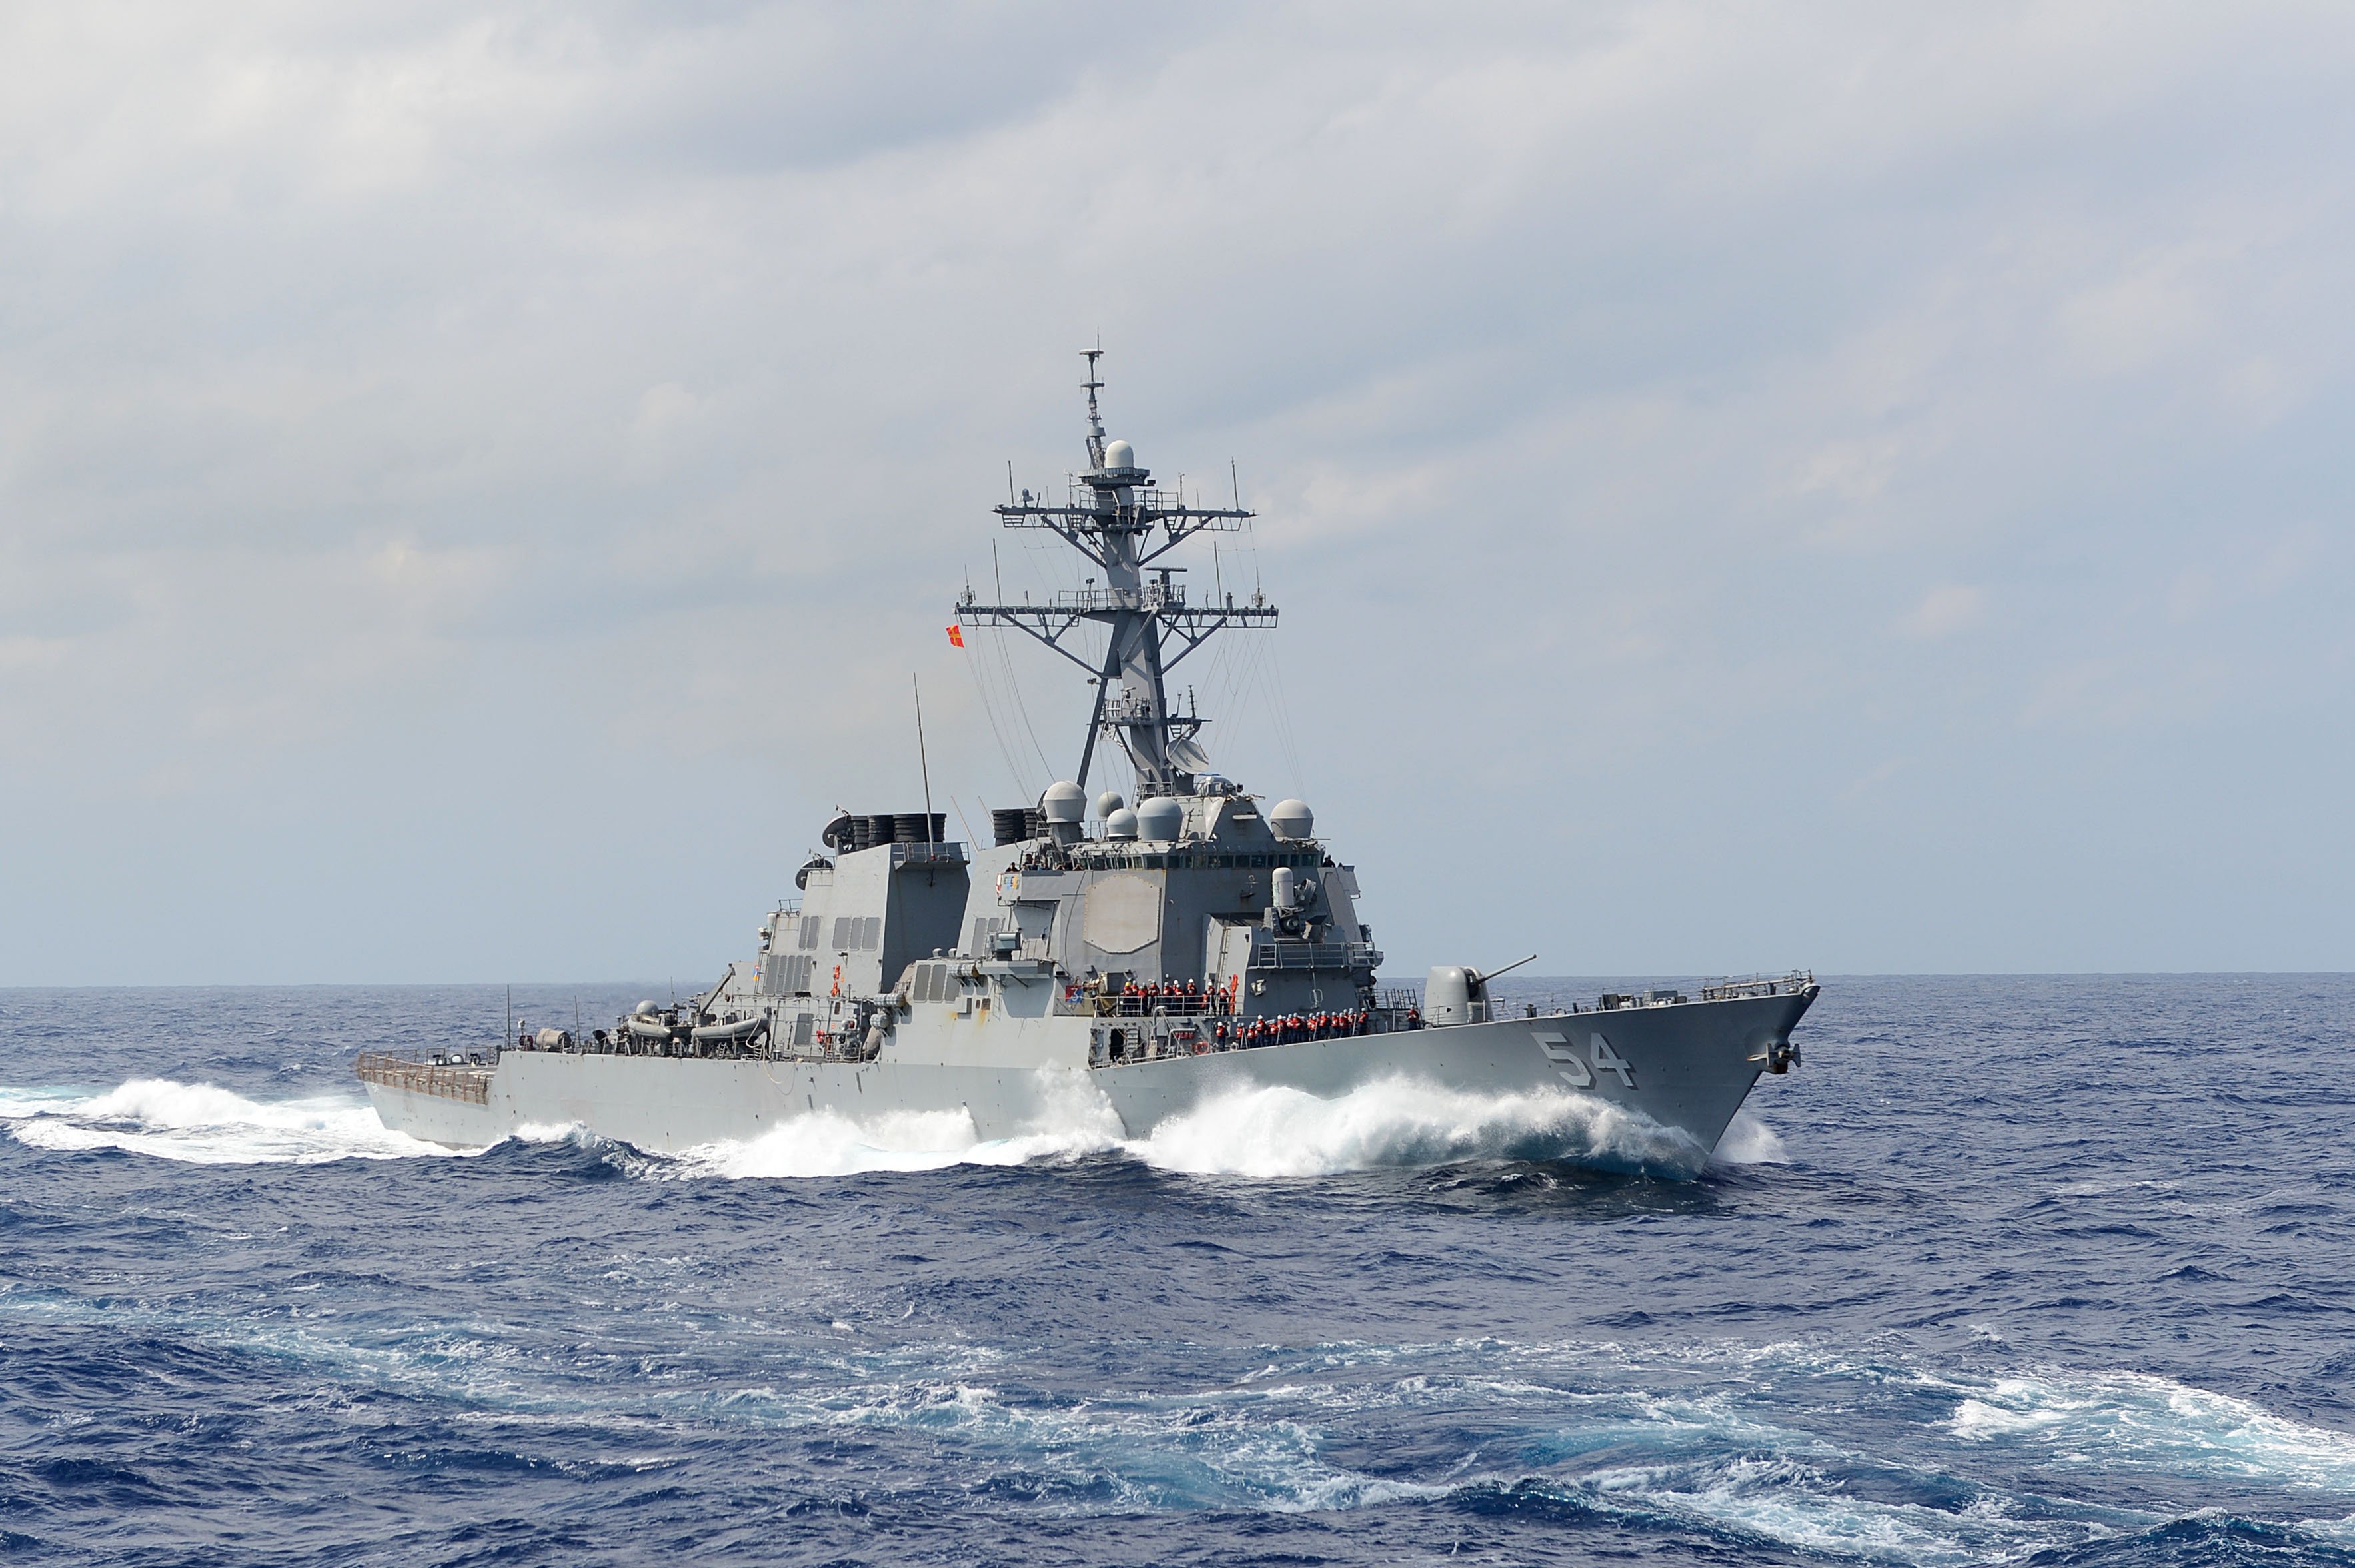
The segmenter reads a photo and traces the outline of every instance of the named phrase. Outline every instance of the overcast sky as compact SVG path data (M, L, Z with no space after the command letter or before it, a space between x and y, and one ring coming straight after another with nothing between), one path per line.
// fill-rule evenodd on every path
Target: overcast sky
M1360 879L1392 976L1539 951L1540 974L2355 967L2355 13L2343 5L1498 5L489 6L9 5L0 30L0 984L712 977L783 893L830 808L917 809L911 675L923 682L934 805L973 823L1073 770L1089 690L1038 649L943 635L957 589L996 571L1010 594L1069 584L1063 562L989 515L1007 482L1054 489L1081 460L1081 348L1103 336L1108 426L1159 474L1257 508L1252 534L1189 556L1197 582L1263 586L1284 620L1187 665L1220 768L1268 797L1300 794Z

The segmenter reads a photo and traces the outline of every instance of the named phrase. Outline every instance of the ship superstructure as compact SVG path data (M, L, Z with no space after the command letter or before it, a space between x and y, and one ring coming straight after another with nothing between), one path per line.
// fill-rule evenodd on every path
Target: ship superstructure
M986 850L948 840L939 813L836 813L795 879L800 891L761 923L757 951L686 1004L646 1004L586 1038L543 1029L465 1062L363 1058L359 1072L387 1125L450 1144L486 1145L524 1125L575 1123L658 1152L759 1135L799 1114L961 1111L982 1137L1014 1136L1069 1115L1073 1094L1107 1103L1132 1136L1224 1093L1279 1085L1328 1097L1394 1076L1464 1092L1586 1095L1646 1119L1697 1168L1762 1072L1784 1072L1797 1060L1789 1034L1817 992L1806 975L1597 998L1594 1007L1496 1017L1483 973L1464 965L1433 969L1421 994L1384 989L1354 867L1337 859L1302 801L1263 802L1212 770L1201 740L1206 717L1170 704L1170 672L1224 627L1272 627L1278 613L1259 595L1193 597L1170 554L1199 533L1241 528L1251 512L1196 507L1157 487L1128 443L1105 437L1096 351L1088 352L1086 467L1057 505L1023 491L995 509L1004 527L1050 529L1087 561L1085 584L1039 603L982 603L969 588L955 605L959 627L1014 627L1088 672L1096 694L1075 771L1029 805L995 810ZM1114 750L1133 780L1133 798L1086 786Z

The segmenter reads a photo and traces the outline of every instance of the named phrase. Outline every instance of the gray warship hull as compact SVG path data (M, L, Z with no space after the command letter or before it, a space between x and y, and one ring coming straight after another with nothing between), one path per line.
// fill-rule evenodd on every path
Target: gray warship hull
M864 1125L898 1113L941 1113L969 1119L971 1137L986 1140L1066 1132L1112 1113L1121 1137L1144 1140L1160 1125L1229 1095L1277 1087L1330 1100L1388 1079L1466 1094L1563 1096L1633 1115L1632 1137L1619 1146L1667 1165L1696 1168L1718 1142L1761 1072L1787 1064L1789 1034L1814 997L1813 987L1797 982L1760 995L1525 1017L1090 1066L1090 1031L1007 1018L986 1027L1020 1039L986 1042L989 1061L679 1059L588 1050L505 1051L495 1066L402 1071L380 1066L365 1082L385 1125L446 1146L479 1148L515 1136L581 1126L657 1154L757 1138L798 1118L826 1111ZM944 1027L943 1045L975 1047ZM1593 1148L1565 1147L1572 1158L1595 1154Z

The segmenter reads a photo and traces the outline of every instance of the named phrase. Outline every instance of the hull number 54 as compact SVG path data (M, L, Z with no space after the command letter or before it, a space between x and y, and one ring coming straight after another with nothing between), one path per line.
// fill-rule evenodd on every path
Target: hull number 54
M1614 1073L1624 1090L1634 1091L1636 1086L1631 1064L1618 1053L1600 1032L1591 1033L1588 1051L1584 1060L1562 1033L1537 1032L1532 1038L1555 1067L1559 1077L1574 1088L1583 1089L1593 1086L1598 1073Z

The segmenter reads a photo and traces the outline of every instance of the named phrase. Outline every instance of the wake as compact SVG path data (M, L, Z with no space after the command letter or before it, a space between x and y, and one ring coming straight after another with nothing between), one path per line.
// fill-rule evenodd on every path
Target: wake
M349 1158L388 1159L450 1155L459 1152L386 1128L370 1104L339 1096L320 1096L278 1102L256 1101L212 1084L136 1078L94 1096L82 1091L0 1088L0 1123L20 1143L35 1147L64 1151L118 1149L179 1162L208 1165L314 1164Z

